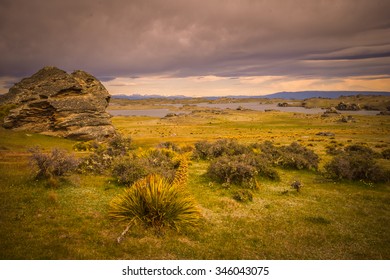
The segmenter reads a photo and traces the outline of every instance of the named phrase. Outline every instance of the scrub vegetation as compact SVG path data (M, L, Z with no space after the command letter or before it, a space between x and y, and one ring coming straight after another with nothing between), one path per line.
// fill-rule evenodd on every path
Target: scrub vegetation
M81 142L0 128L0 215L0 259L390 259L390 175L389 148L390 116L354 116L354 122L342 122L339 115L325 117L320 114L308 115L296 113L198 109L190 113L166 118L140 117L114 117L112 121L120 135L104 143L93 141Z

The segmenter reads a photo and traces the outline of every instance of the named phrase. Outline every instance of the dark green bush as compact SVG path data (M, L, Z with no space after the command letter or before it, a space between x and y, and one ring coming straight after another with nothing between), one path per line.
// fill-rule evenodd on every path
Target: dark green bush
M76 170L78 165L78 160L74 156L70 154L65 150L60 149L56 148L52 149L50 153L44 153L39 147L35 147L28 150L31 153L30 160L32 164L37 170L36 178L47 178L58 177L66 175Z

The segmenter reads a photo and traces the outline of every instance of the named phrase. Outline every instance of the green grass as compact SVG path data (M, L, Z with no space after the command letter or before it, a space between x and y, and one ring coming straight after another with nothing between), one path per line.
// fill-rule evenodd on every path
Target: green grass
M364 182L335 182L325 179L320 173L278 169L282 179L277 182L260 179L260 189L254 192L253 202L240 203L231 198L237 187L225 188L205 177L208 161L191 161L189 167L189 177L187 189L199 204L202 216L200 227L180 233L170 232L157 237L154 231L138 227L131 229L119 245L116 240L123 230L123 226L109 218L109 205L113 198L124 191L108 176L72 175L54 184L44 180L35 180L28 162L28 147L39 145L48 151L53 147L61 147L70 151L76 142L58 138L0 129L0 259L390 259L390 186L383 184L370 185ZM356 116L356 123L341 123L335 118L322 118L318 115L310 116L299 114L230 111L221 115L205 112L167 119L160 119L144 117L114 117L113 124L123 133L132 137L135 147L153 147L164 141L171 141L182 146L190 145L199 140L214 140L225 137L235 138L244 143L269 140L280 146L296 141L316 151L322 158L320 169L331 157L325 154L326 146L365 143L377 151L390 147L390 116ZM295 180L300 180L304 185L299 193L289 186ZM319 131L332 131L335 137L315 136ZM389 160L380 160L381 165L389 167Z

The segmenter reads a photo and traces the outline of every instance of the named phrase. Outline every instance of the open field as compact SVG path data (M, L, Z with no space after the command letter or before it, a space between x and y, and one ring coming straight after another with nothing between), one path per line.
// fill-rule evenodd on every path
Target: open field
M321 158L319 172L277 168L281 178L279 182L259 178L260 189L256 191L252 202L241 203L231 198L236 186L225 187L205 176L209 161L203 160L191 160L189 168L188 191L194 196L201 210L202 216L201 224L198 228L179 233L173 232L160 236L143 228L132 228L121 243L117 245L116 240L123 230L123 226L108 218L109 202L125 188L117 184L113 178L107 175L73 174L53 184L44 180L36 180L29 164L27 148L39 145L48 151L53 147L59 147L71 151L75 141L21 132L8 131L0 127L0 259L390 259L390 185L383 183L372 184L368 182L334 181L326 178L321 174L324 164L332 158L325 152L328 145L342 147L352 144L364 144L378 152L390 147L390 116L354 116L355 122L340 122L340 116L330 117L290 113L225 110L200 110L189 114L167 118L137 117L115 117L111 120L119 132L132 138L133 150L155 147L160 143L169 141L181 146L193 146L195 142L202 140L214 141L221 138L235 138L241 143L248 144L270 140L276 145L287 145L294 141L315 151ZM301 192L294 191L289 185L295 180L301 181L303 185ZM390 160L379 159L379 164L390 170ZM318 132L333 132L334 136L319 136ZM77 157L84 157L86 152L74 152Z

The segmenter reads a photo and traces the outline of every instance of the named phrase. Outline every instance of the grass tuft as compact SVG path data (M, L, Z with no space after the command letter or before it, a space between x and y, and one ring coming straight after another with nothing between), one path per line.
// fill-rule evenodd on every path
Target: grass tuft
M164 229L169 228L179 231L186 228L197 226L200 218L200 213L195 200L182 191L177 185L172 185L163 177L156 175L149 175L135 183L112 201L109 216L113 219L127 224L129 228L136 225L141 225L146 227L155 229L160 234Z

